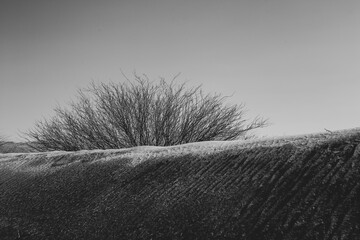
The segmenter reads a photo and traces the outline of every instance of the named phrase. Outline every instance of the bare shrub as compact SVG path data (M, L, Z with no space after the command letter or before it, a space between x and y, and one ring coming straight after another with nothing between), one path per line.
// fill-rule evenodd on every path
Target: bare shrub
M63 150L72 151L84 149L105 149L124 148L143 145L166 146L193 142L219 140L232 140L247 137L247 131L265 126L268 122L261 118L256 118L248 123L244 118L244 104L228 106L224 104L225 98L218 94L210 94L204 95L199 86L194 88L186 89L184 84L175 84L173 79L169 84L162 78L157 84L151 81L147 77L134 74L134 81L129 80L124 83L97 84L93 82L88 89L79 89L77 101L70 104L70 110L60 107L55 108L55 116L49 120L38 121L33 129L25 134L40 144L47 150Z

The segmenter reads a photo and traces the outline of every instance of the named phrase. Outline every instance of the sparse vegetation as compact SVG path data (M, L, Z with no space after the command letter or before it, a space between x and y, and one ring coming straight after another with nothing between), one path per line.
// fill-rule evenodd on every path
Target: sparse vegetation
M145 75L141 77L134 73L134 81L129 80L125 83L93 84L88 89L79 89L78 101L70 103L70 110L60 107L55 108L55 116L51 119L37 122L34 129L28 132L27 136L39 143L47 150L61 150L74 151L84 149L105 149L124 148L143 145L166 146L193 142L219 140L232 140L247 137L248 131L265 126L267 121L259 117L249 122L244 117L245 110L243 104L229 106L224 104L225 97L218 94L203 94L199 86L194 88L186 89L184 84L175 85L175 78L169 84L163 79L156 84L148 79Z

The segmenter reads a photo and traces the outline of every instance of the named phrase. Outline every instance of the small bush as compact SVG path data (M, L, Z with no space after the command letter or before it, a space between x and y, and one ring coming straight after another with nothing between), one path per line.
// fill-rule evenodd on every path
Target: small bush
M218 94L210 94L204 95L199 86L194 88L186 89L184 84L175 84L174 79L168 84L163 78L157 83L150 81L145 74L142 78L134 73L134 81L128 80L124 83L97 84L92 83L89 88L78 90L78 101L70 103L70 110L60 107L55 108L55 116L49 120L38 121L33 129L25 134L40 144L47 150L61 150L74 151L84 149L101 149L124 148L143 145L166 146L193 142L219 140L233 140L247 137L247 131L265 126L268 122L261 118L256 118L248 123L244 118L244 104L228 106L224 104L225 97Z

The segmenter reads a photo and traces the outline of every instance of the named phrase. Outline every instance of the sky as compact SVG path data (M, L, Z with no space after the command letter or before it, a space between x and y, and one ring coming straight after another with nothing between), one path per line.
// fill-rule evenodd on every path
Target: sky
M179 83L186 81L188 87L201 85L204 92L221 94L229 97L226 102L230 104L246 104L248 120L258 116L268 118L271 125L255 132L260 136L282 136L321 132L325 129L336 130L360 127L360 0L226 0L222 1L208 0L53 0L1 0L0 17L0 134L13 141L23 141L21 133L33 128L36 121L53 117L56 105L68 106L70 100L76 99L77 89L87 87L92 81L103 82L125 82L122 72L129 76L135 71L139 74L145 74L155 80L160 78L171 79L180 72Z

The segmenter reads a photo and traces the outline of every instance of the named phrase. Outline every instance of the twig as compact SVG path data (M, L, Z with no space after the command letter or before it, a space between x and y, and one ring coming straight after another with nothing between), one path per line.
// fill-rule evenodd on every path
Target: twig
M332 134L334 133L334 132L325 128L324 129L324 130Z

